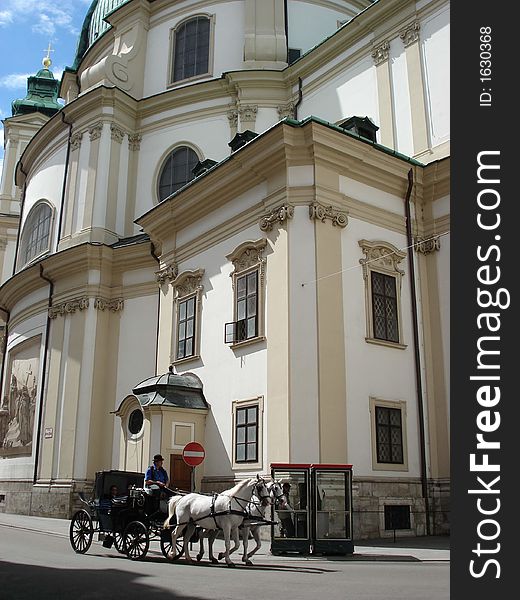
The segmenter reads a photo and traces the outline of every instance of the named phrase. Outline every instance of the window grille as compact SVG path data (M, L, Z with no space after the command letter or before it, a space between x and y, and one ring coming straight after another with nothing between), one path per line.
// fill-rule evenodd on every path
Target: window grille
M50 241L50 229L52 217L52 208L47 204L43 202L34 208L28 218L25 226L21 256L23 264L27 263L35 257L43 253L49 249Z
M208 73L209 69L210 29L210 19L200 16L189 20L180 26L175 32L174 51L172 82L180 81Z
M159 201L162 201L185 185L194 178L193 170L199 161L197 154L190 148L184 146L175 149L169 156L165 163L160 175L159 182Z
M258 462L258 405L236 408L235 443L235 463L252 462Z
M388 463L403 464L404 460L401 410L387 407L376 406L376 428L377 450L377 459L379 463Z
M395 277L386 275L373 271L371 272L372 289L372 304L373 320L374 338L395 342L399 342L398 314L396 284Z

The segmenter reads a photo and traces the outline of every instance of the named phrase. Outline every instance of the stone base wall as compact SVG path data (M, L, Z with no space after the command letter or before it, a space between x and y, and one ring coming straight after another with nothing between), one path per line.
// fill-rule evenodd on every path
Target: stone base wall
M0 512L34 516L60 518L71 518L75 511L82 507L78 492L83 490L89 497L93 487L93 482L65 482L45 484L35 484L27 482L0 481Z
M420 479L399 479L353 478L353 540L362 539L394 537L394 529L387 529L385 521L385 506L409 506L410 529L395 529L395 537L418 536L427 535L426 516L426 504L422 494L422 487ZM429 480L428 485L430 521L430 533L434 535L450 534L449 514L450 484L449 480Z

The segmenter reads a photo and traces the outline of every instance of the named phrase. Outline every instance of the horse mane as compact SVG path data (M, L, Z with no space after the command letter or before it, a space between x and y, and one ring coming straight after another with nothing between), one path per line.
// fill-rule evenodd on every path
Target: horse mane
M233 488L223 491L222 494L229 495L234 495L248 485L252 484L251 483L256 481L255 479L251 478L243 480L239 481Z

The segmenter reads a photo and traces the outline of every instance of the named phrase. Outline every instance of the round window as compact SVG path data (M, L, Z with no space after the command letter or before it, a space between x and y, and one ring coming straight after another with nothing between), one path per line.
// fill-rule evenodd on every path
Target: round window
M131 434L136 434L140 432L142 428L143 424L143 414L141 410L137 409L130 414L128 425L129 430Z

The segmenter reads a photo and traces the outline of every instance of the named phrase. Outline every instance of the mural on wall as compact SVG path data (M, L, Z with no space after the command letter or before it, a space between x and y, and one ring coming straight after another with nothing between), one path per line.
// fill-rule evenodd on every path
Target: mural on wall
M35 411L37 399L37 384L39 375L40 335L17 346L9 353L9 367L6 372L4 392L0 406L0 456L13 456L30 455L32 451Z

